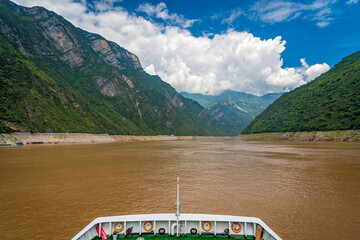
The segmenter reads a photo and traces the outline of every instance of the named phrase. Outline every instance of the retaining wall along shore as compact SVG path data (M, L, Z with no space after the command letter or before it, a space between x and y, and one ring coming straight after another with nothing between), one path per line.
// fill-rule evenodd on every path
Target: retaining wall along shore
M181 140L209 139L222 138L235 138L233 137L222 137L200 136L179 136L169 135L147 136L123 135L94 134L80 133L40 133L18 132L7 134L0 133L0 145L33 144L53 144L76 143L90 143L113 142L125 142L148 141L158 141ZM238 135L238 139L242 140L257 141L255 140L264 141L322 141L345 142L360 142L360 130L345 130L347 131L307 132L285 132L281 133L277 132L273 133L245 134Z
M246 134L242 134L237 137L242 140L257 141L316 141L349 142L360 142L360 130L344 130L342 131L324 131L302 132L278 132L268 133Z
M132 142L139 141L180 140L205 139L217 138L216 137L188 136L161 135L155 136L146 136L124 135L93 134L81 133L42 133L17 132L10 134L0 134L0 145L15 145L16 143L29 144L50 144L73 143L79 143L112 142Z

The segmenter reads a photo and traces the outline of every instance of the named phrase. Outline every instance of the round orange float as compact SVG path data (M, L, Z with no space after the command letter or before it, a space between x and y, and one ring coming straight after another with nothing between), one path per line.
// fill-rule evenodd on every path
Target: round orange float
M143 227L145 231L151 231L153 229L153 225L152 221L148 221L144 222L144 223Z
M123 222L118 222L114 224L114 231L117 231L115 232L120 233L124 228L124 226Z
M239 233L241 230L241 224L238 222L233 222L232 225L232 231L236 233Z
M211 230L212 229L212 225L211 222L207 221L203 221L202 224L202 229L207 232Z

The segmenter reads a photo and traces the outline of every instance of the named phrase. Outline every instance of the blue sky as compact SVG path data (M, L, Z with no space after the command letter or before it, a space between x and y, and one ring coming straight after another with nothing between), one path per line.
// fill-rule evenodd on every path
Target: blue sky
M320 62L327 62L331 67L338 62L344 57L350 54L360 50L360 4L356 1L291 1L258 1L259 8L255 5L256 1L232 0L210 0L204 1L186 0L154 1L146 1L154 6L164 1L169 11L183 16L187 19L193 19L198 20L192 26L188 28L195 36L211 33L220 33L232 28L237 31L246 31L251 33L255 36L265 39L281 36L287 42L286 49L283 54L284 62L284 67L290 67L298 64L300 58L306 58L307 64L314 64ZM124 1L119 4L134 12L143 1ZM303 10L299 7L289 4L279 4L282 3L290 3L301 4L309 6L318 3L319 7L313 10ZM261 8L265 8L273 3L278 3L277 7L275 6L266 12L261 12ZM272 15L272 18L262 19L265 14ZM289 14L284 16L277 16L285 13ZM325 22L325 27L320 24ZM155 21L160 19L152 18ZM140 15L147 16L140 13Z
M89 31L98 33L138 55L144 69L151 74L156 74L180 91L216 94L228 89L261 95L270 92L286 91L310 81L327 70L347 55L360 50L360 3L356 0L309 0L303 1L281 0L258 1L214 0L200 1L180 0L157 1L115 0L65 0L61 1L51 0L15 0L16 3L30 7L37 5L43 6L63 16L77 26Z

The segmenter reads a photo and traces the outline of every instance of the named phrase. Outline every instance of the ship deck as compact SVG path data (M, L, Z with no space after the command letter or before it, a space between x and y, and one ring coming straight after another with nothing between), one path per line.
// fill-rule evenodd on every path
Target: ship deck
M257 238L254 236L260 236L265 240L281 240L281 238L266 225L261 219L252 217L205 214L191 214L183 213L178 218L173 214L157 214L129 215L106 217L101 217L96 219L89 224L75 236L72 240L100 240L101 235L105 239L113 240L113 234L117 231L116 240L174 240L178 238L181 240L196 240L200 239L207 240L211 238L226 239L244 239L248 240Z
M255 236L235 235L226 235L220 234L222 235L204 234L186 234L181 235L178 237L174 236L170 236L169 234L158 235L150 234L132 234L132 236L126 236L122 234L116 236L115 240L136 240L140 237L144 238L144 240L176 240L174 239L183 240L198 240L202 239L204 240L217 239L221 239L226 240L224 239L241 240L255 240ZM114 240L113 235L108 235L108 240ZM100 240L102 239L98 236L97 236L92 239L95 240Z

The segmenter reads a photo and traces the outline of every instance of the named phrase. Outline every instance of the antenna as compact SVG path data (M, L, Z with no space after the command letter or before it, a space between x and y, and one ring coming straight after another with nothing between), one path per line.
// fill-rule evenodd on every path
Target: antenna
M179 209L180 209L179 193L179 174L177 174L177 200L175 204L176 212L176 216L179 217L180 215Z
M179 221L180 211L179 213L180 208L179 193L179 172L177 175L177 201L175 203L176 212L175 216L176 214L177 228L177 238L179 235Z

